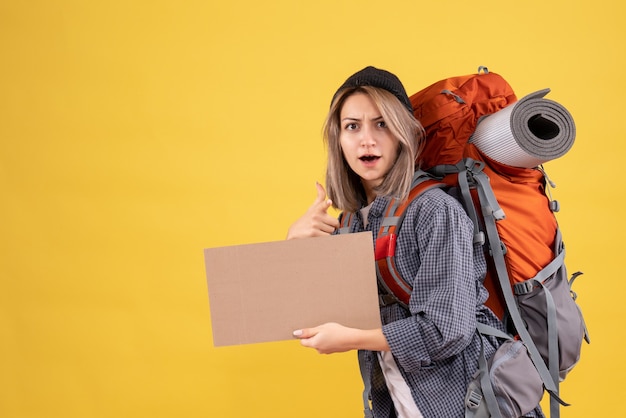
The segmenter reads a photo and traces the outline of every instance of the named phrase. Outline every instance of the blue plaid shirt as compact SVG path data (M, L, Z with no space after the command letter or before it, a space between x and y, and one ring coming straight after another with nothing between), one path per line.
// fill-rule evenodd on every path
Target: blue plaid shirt
M473 224L458 201L440 189L431 189L422 194L410 204L398 235L396 251L396 264L402 275L413 287L408 310L397 304L381 307L383 331L402 375L410 388L415 403L425 418L464 418L464 400L467 387L477 369L480 350L480 338L476 333L476 320L502 329L501 321L483 304L488 294L482 283L486 270L486 263L482 248L473 244ZM375 417L395 417L392 400L386 386L375 352L365 352L366 370L371 378L371 398ZM382 221L387 198L379 197L373 202L368 215L368 225L365 229L360 213L356 212L349 232L372 231L375 241ZM491 356L495 350L495 341L485 339L486 356Z

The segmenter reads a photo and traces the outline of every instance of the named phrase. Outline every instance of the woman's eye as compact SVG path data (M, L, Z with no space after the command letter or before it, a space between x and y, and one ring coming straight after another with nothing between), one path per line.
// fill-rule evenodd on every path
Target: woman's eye
M350 123L345 126L346 131L347 130L353 130L357 128L357 124L353 123Z
M387 126L385 122L384 121L380 121L379 123L378 121L378 127L382 128L386 128Z

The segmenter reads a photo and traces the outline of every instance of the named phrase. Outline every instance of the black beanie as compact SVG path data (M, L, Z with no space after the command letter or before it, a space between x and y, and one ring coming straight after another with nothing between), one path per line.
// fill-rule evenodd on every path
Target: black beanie
M413 115L413 109L408 96L402 84L397 76L387 71L370 66L368 66L349 77L337 91L333 97L333 101L340 92L347 88L353 88L361 86L370 86L384 89L393 94L407 109Z

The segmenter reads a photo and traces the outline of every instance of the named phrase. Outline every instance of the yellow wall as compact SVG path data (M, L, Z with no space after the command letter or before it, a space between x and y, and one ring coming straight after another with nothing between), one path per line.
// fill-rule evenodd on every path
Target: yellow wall
M0 416L8 418L45 417L360 417L360 379L353 354L322 356L300 347L295 341L213 349L202 248L282 239L288 226L315 198L315 180L323 180L324 150L320 140L321 123L334 90L351 73L370 63L398 73L410 94L443 77L471 73L481 64L507 77L519 96L547 87L553 90L548 97L568 107L577 122L577 143L566 156L547 165L563 209L558 216L568 245L568 269L586 272L575 285L591 331L592 345L584 348L583 360L563 385L563 398L573 403L563 417L624 416L624 334L620 327L626 304L622 264L625 135L624 120L625 17L620 0L576 1L334 1L176 1L172 0L22 1L0 0Z

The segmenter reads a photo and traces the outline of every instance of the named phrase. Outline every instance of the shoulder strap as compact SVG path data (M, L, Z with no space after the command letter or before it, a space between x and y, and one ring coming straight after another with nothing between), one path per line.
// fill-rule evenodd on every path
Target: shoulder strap
M351 225L353 216L354 214L351 212L342 212L339 217L340 226L338 230L338 234L345 234L350 232Z
M375 256L378 281L388 293L396 298L398 302L407 307L413 287L401 275L397 268L395 261L395 253L397 234L401 226L407 208L414 199L427 190L436 187L444 187L443 183L419 169L414 176L411 190L407 199L402 202L392 198L385 208L384 217L375 244Z
M487 407L488 413L491 418L502 418L502 416L490 377L488 362L485 354L483 336L493 336L505 340L512 340L511 336L491 326L478 322L476 324L476 332L480 341L480 351L478 359L478 368L477 372L480 376L480 384L478 388L471 385L470 386L466 395L466 401L465 418L472 418L485 417L484 413L477 412L481 409L481 404L483 400Z

